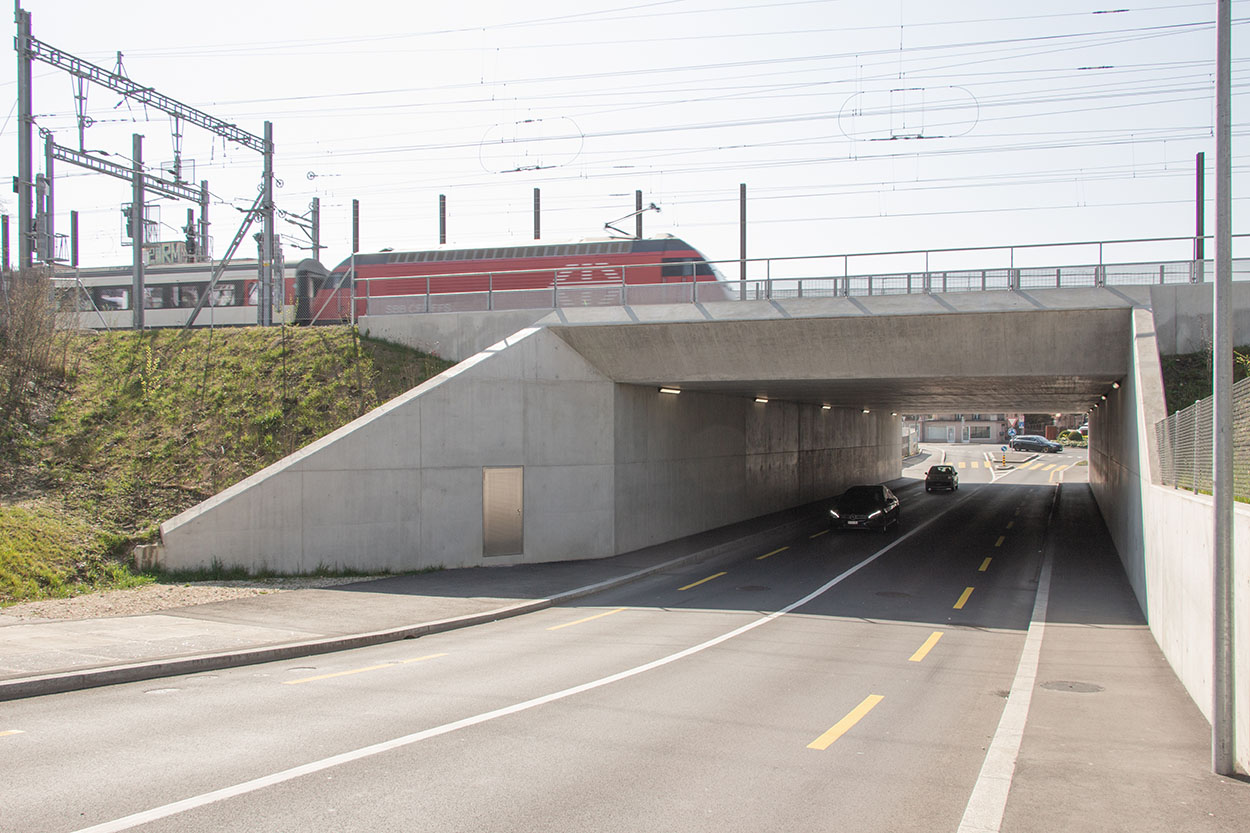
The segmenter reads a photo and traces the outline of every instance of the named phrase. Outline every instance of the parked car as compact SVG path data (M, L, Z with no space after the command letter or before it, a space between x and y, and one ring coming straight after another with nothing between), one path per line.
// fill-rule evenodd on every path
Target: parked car
M954 491L958 489L959 479L956 469L950 465L934 465L929 468L925 477L925 487L927 492L931 492L937 489L943 489Z
M1039 435L1021 435L1011 439L1009 444L1012 450L1036 451L1050 453L1055 453L1063 450L1063 445Z
M829 510L829 515L831 528L838 529L856 528L885 530L898 522L900 513L899 500L885 485L857 485L851 487L834 500Z
M1087 423L1081 425L1078 430L1083 436L1088 437L1089 427Z

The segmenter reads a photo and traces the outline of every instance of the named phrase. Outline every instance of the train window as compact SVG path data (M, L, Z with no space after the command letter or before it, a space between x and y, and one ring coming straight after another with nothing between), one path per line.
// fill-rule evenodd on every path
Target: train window
M689 258L662 258L661 277L689 277L695 274L694 267Z
M102 310L123 310L130 309L130 290L122 287L100 287L95 290L96 307Z
M204 284L198 284L188 285L184 284L176 287L177 297L177 306L184 308L194 308L197 304L204 287Z
M213 288L212 297L212 302L213 306L235 306L238 295L238 288L237 284L219 284Z
M157 309L166 308L172 306L170 295L169 291L170 287L160 286L148 286L144 288L144 307L147 309Z

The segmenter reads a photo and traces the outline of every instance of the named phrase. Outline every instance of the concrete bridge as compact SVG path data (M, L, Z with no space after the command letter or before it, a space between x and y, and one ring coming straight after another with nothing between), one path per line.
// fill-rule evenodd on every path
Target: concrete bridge
M233 564L293 573L322 567L401 571L606 557L824 498L855 482L889 481L901 475L900 413L980 411L1082 412L1091 410L1090 483L1155 637L1201 709L1210 710L1212 501L1160 485L1153 425L1165 416L1159 355L1199 350L1209 337L1212 288L1208 283L745 301L524 311L376 316L360 321L365 333L461 360L457 366L162 525L163 562L171 569ZM1250 509L1236 510L1238 675L1245 680L1250 661ZM1237 283L1237 343L1250 342L1250 283ZM1246 725L1250 695L1243 685L1237 712Z

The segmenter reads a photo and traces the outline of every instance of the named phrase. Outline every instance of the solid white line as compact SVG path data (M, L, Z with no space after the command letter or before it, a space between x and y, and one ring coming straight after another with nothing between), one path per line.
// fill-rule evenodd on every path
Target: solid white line
M1040 652L1043 639L1051 578L1051 561L1048 554L1044 560L1029 629L1008 699L958 829L958 833L999 833L1025 728L1033 690L1036 682Z
M80 829L74 833L115 833L217 802L283 783L304 776L376 755L563 699L630 678L709 649L783 616L817 598L923 529L956 506L953 502L947 509L914 528L805 596L781 609L707 641L642 665L583 684L425 730L336 755L110 821Z

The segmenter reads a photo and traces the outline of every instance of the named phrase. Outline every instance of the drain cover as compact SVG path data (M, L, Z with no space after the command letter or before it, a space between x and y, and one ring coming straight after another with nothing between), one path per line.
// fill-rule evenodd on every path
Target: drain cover
M1061 681L1049 681L1041 684L1041 688L1057 691L1064 691L1076 693L1096 693L1105 690L1102 686L1090 683L1075 681Z
M744 585L746 586L741 586L737 589L744 591L766 591L771 589L767 586L755 585Z

